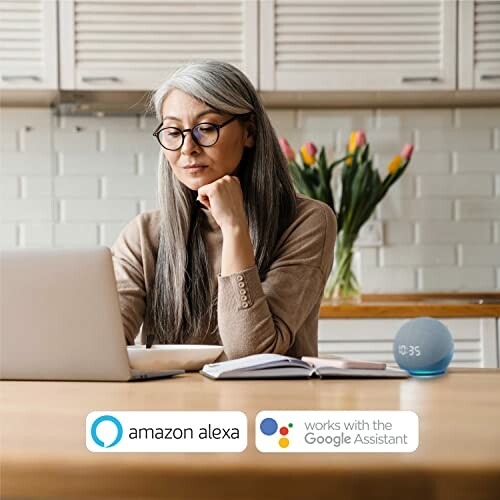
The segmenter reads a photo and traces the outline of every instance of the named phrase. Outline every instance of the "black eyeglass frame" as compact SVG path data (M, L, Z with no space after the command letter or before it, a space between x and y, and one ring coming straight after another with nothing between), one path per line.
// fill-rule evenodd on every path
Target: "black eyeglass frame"
M195 143L201 147L212 147L217 143L220 136L220 129L227 125L238 118L244 116L252 114L250 113L236 115L220 125L209 122L202 122L197 124L192 128L183 130L176 127L168 126L170 127L164 127L162 122L153 133L152 135L156 137L161 147L167 150L172 151L176 151L182 148L185 140L185 136L187 132L190 132L193 139ZM199 143L193 132L194 129L203 125L210 125L216 128L217 132L217 137L213 144L209 146L205 146ZM171 149L164 146L161 142L159 136L160 132L169 128L174 129L178 131L182 134L182 141L179 147L175 149Z

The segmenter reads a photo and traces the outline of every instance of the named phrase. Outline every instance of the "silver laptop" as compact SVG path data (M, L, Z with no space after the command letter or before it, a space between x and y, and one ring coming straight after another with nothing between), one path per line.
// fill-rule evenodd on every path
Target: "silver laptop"
M168 377L184 372L184 370L172 370L164 372L141 372L130 369L110 249L105 246L82 249L36 249L0 250L0 379L42 380L126 381Z

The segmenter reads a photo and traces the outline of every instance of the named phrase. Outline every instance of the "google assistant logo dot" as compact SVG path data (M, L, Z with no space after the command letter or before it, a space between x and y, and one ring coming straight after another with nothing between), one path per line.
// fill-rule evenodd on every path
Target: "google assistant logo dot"
M261 421L260 425L260 429L262 433L268 436L274 435L278 430L278 423L272 418L266 418ZM283 426L279 428L279 432L282 437L279 439L278 443L281 448L287 448L290 442L288 438L283 436L287 436L289 432L289 429L293 428L293 424L289 422L288 426Z

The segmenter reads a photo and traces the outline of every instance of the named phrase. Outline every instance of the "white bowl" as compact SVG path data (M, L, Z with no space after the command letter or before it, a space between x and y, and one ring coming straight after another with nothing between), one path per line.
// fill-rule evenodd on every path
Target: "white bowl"
M127 346L130 368L150 371L158 371L175 369L194 370L199 371L205 364L214 362L223 351L223 346L207 345L166 345L156 344L147 350L145 345L139 345Z

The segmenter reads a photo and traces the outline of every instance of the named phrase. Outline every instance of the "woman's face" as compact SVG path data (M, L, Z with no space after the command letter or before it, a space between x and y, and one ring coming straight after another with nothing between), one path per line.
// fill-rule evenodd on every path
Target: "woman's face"
M219 137L216 143L209 147L202 147L195 143L190 132L185 133L184 143L180 149L173 151L162 149L165 156L179 181L192 190L197 190L202 186L210 183L226 175L233 175L238 167L245 147L253 147L253 138L248 131L248 125L244 125L236 119L219 130ZM178 89L174 88L164 101L162 109L163 127L175 127L182 130L192 128L199 123L206 122L221 125L235 115L220 113L188 94ZM193 170L185 167L193 164L206 166L205 168Z

